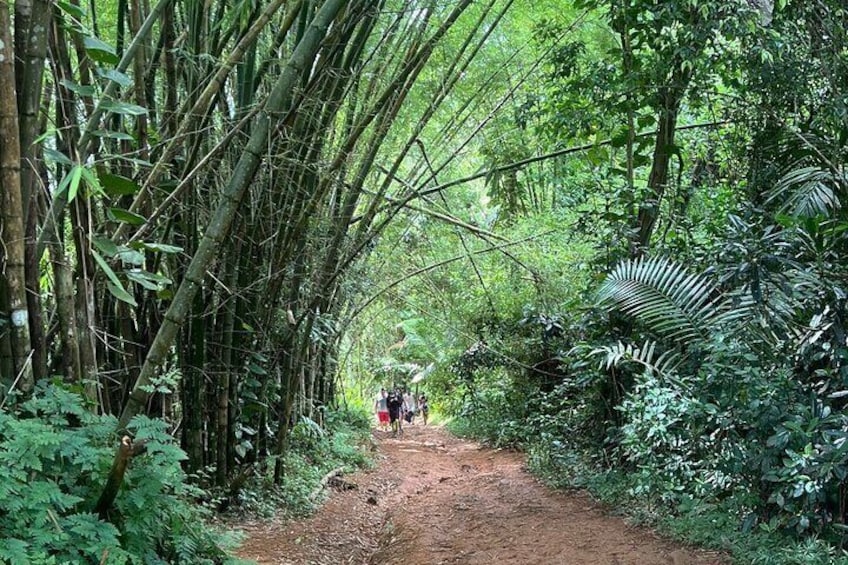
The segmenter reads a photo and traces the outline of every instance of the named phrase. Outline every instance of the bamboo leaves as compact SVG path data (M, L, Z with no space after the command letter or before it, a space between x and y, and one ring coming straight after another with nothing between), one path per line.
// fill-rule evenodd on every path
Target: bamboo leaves
M108 289L115 297L132 306L137 306L135 299L126 290L115 272L100 254L96 251L92 250L92 256L102 271L107 277L109 281L107 284Z

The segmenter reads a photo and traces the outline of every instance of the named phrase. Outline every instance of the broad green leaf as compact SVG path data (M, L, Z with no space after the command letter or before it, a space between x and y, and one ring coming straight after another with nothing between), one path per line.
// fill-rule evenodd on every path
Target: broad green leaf
M639 128L646 128L652 126L656 123L656 119L654 115L642 115L637 118L637 124Z
M145 277L138 271L127 271L126 274L128 279L140 285L147 290L156 291L160 288L156 283L150 281Z
M129 279L139 284L146 289L154 291L159 291L164 286L171 284L171 280L164 276L138 269L131 269L125 273Z
M147 114L148 110L141 106L137 105L114 100L107 99L102 101L101 105L104 110L117 114L138 116Z
M92 255L96 262L100 267L112 283L117 286L122 287L121 283L114 271L97 251L91 250Z
M146 242L134 242L130 245L135 248L141 249L141 248L152 251L173 254L182 252L183 248L176 246L158 243Z
M599 166L603 164L609 160L609 152L606 148L602 147L593 147L587 151L586 154L587 159L595 166Z
M138 267L144 265L144 255L137 251L123 246L118 252L115 257L123 262L121 263L132 265Z
M130 141L135 141L134 137L128 133L104 130L95 130L91 132L91 134L98 137L112 139Z
M127 75L115 69L97 69L97 73L102 77L112 81L125 88L130 87L133 83L132 79Z
M56 194L63 194L67 189L70 183L72 175L73 169L66 174L62 179L57 187Z
M113 270L97 251L92 249L91 252L95 261L108 278L107 288L116 298L133 306L138 306L133 297L129 294L123 286Z
M47 127L44 131L33 140L33 145L41 144L42 143L49 138L55 136L58 132L57 128L51 127Z
M64 154L54 149L48 147L44 147L43 152L46 159L54 162L60 164L68 166L73 166L73 161Z
M100 170L98 174L99 179L106 193L111 196L135 195L140 187L132 180L123 176L113 174Z
M69 15L80 20L86 18L86 11L82 7L63 1L58 1L56 5L64 12Z
M80 85L75 82L68 79L61 79L60 84L69 90L81 96L93 97L96 93L96 89L90 85Z
M147 219L142 216L120 208L113 207L108 209L108 216L113 220L133 225L143 225Z
M125 289L121 286L117 286L110 282L107 283L107 287L111 294L120 300L132 306L137 307L138 305L132 295Z
M108 257L113 257L119 250L116 244L110 239L106 237L98 235L92 236L92 242L102 254Z
M112 46L93 36L87 36L83 38L85 50L92 59L102 64L115 65L119 62L119 58L115 50Z
M82 175L91 193L96 195L101 196L105 194L99 180L92 170L86 167L82 167Z
M629 130L623 129L615 134L610 141L610 147L617 148L624 147L627 143L629 136Z

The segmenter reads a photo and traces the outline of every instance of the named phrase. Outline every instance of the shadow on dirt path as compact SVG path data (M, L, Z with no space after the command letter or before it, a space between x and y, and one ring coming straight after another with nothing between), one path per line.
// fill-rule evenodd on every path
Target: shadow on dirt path
M524 471L521 454L484 448L475 443L453 437L439 427L407 426L401 439L378 431L373 433L379 449L378 464L373 470L345 477L342 486L348 490L328 490L329 500L309 519L286 522L256 522L241 525L248 537L238 555L265 564L327 565L347 564L392 565L487 564L570 565L712 565L724 562L718 554L682 548L655 535L651 530L629 525L621 518L608 515L585 494L552 491Z

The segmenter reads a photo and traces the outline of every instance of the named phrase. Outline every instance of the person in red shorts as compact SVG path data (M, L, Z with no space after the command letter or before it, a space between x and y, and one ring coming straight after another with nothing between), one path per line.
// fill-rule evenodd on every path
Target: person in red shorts
M389 423L389 415L387 401L387 392L385 388L381 388L380 392L375 401L375 409L378 419L378 424L381 430L388 431Z

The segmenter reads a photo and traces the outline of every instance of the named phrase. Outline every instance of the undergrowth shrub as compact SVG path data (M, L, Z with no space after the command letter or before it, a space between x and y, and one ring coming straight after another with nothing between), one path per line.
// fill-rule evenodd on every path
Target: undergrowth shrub
M289 516L301 516L313 511L316 500L311 500L310 496L323 476L331 470L342 468L344 473L350 473L362 468L367 468L373 463L368 447L370 443L371 415L360 407L342 408L323 410L323 426L314 420L304 416L295 425L290 432L288 448L282 457L283 476L280 484L274 484L273 473L261 474L249 482L240 494L240 510L246 513L267 516L282 514Z
M611 419L609 399L601 385L611 377L594 364L578 364L550 393L522 386L520 375L485 381L451 425L452 431L487 441L494 445L519 447L527 452L528 466L548 483L561 487L585 487L604 502L690 542L729 550L739 562L768 564L848 563L840 546L848 467L848 417L836 405L842 397L828 398L797 378L788 362L762 358L738 342L716 339L709 355L686 367L690 375L661 375L639 368L621 397L613 405L616 415Z
M637 380L633 389L624 399L618 408L624 416L624 423L616 432L615 450L628 467L633 483L632 494L655 496L662 500L674 500L680 493L698 491L699 472L705 463L704 454L712 442L700 424L698 401L688 393L678 380L664 382L651 373L643 373Z
M529 387L518 384L508 379L497 379L489 378L487 386L479 388L473 395L467 395L459 411L457 418L450 423L449 429L456 434L475 438L496 447L524 447L533 441L535 433L532 427L527 425L527 420L534 412L534 406L540 394Z
M112 464L117 442L114 433L117 423L114 417L96 415L87 410L81 397L58 386L41 386L32 397L14 410L0 410L0 561L13 564L103 563L114 564L197 563L223 563L227 560L220 535L205 524L205 512L192 501L202 493L187 484L179 463L185 456L166 433L163 422L136 417L130 427L137 440L147 440L147 452L133 459L110 515L110 522L101 520L93 511Z

